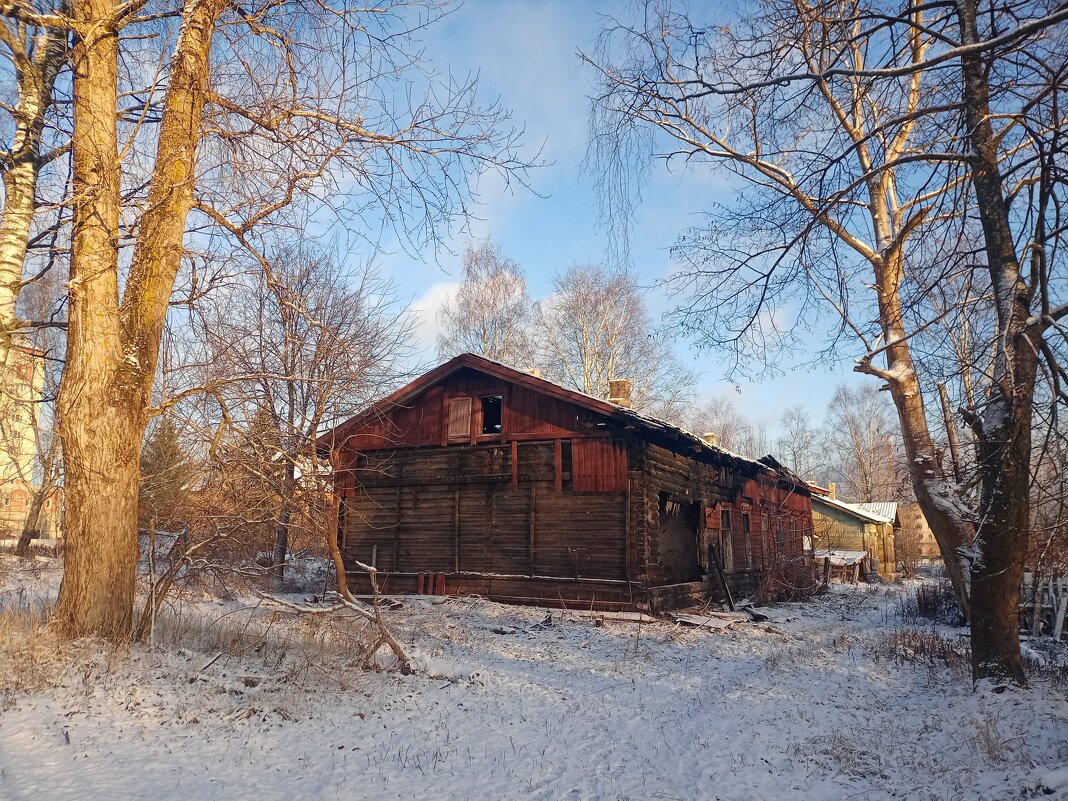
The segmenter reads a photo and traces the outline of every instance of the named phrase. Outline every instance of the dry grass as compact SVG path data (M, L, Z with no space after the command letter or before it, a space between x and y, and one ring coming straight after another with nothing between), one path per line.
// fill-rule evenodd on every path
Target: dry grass
M961 619L956 599L948 581L942 580L935 583L925 583L910 589L908 593L900 602L896 610L898 619L907 624L922 624L926 622L933 622L954 625L958 624Z
M818 594L822 588L814 567L795 561L777 563L765 571L754 595L756 602L762 604L803 600Z
M212 657L219 655L262 667L268 671L285 674L291 680L307 681L313 675L346 687L354 672L361 672L367 650L374 641L374 633L363 618L345 612L305 615L260 607L240 607L216 612L193 604L176 603L160 612L151 645L164 651L184 650Z
M932 681L937 678L936 673L945 668L955 680L970 681L971 673L969 643L964 639L947 637L932 629L902 627L879 632L871 642L870 655L878 661L887 660L900 665L909 664L922 665L928 668Z
M0 708L9 708L13 696L38 691L57 685L61 679L66 659L60 644L46 627L51 609L34 599L27 599L23 593L8 597L0 607Z

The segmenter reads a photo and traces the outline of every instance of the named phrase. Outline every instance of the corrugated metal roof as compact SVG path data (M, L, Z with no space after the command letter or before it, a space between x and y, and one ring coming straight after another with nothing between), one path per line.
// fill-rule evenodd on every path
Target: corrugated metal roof
M885 502L865 502L858 505L865 510L886 518L891 521L897 516L898 502L887 501Z

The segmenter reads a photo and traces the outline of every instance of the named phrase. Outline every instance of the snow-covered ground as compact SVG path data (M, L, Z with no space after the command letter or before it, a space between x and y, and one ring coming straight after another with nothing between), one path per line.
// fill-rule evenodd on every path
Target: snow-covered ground
M1039 683L1027 690L972 690L968 679L938 660L932 663L895 640L903 624L894 616L901 586L841 587L814 602L772 607L768 624L740 623L710 631L663 622L606 621L602 627L591 617L542 609L505 606L476 599L410 598L388 617L422 668L412 676L360 670L333 621L294 618L256 602L189 601L171 631L185 630L190 647L114 649L99 643L77 642L60 661L48 636L5 632L0 658L0 799L348 799L1006 799L1068 796L1068 702L1065 688ZM45 564L36 574L7 560L3 604L21 606L53 590L58 572Z

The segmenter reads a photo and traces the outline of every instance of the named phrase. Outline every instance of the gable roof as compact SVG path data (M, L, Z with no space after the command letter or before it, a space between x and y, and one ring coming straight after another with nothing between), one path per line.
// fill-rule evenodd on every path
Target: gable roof
M714 457L753 469L769 470L779 474L799 487L808 490L808 484L793 474L770 456L756 460L709 443L702 438L675 424L636 412L632 409L568 388L554 382L482 356L466 353L446 361L387 396L351 418L319 436L319 441L327 443L344 439L350 431L369 419L382 415L394 408L401 406L429 387L461 369L470 368L597 413L623 424L657 436L699 454Z
M815 492L812 493L813 504L821 503L844 512L866 523L893 523L893 517L882 514L869 507L881 508L888 503L850 503ZM892 504L896 511L896 503Z

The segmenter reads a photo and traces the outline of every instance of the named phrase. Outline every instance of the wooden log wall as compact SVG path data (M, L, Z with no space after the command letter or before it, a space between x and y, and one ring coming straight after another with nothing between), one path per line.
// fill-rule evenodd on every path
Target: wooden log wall
M571 440L410 449L361 455L350 472L351 478L337 482L344 507L341 543L344 554L394 574L436 573L522 577L551 577L626 582L629 574L626 555L627 491L575 492L571 472L572 455ZM518 459L513 473L513 451Z

